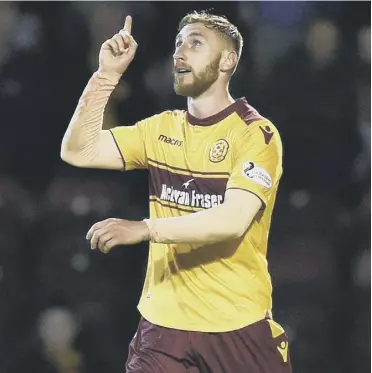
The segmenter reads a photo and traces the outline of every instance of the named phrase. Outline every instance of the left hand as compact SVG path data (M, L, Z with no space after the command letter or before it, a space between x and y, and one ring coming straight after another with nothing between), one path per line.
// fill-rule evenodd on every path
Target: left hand
M107 253L115 246L136 244L148 239L149 235L149 230L146 223L142 221L130 221L122 219L111 218L96 223L91 227L86 236L86 240L91 240L91 249L95 249L98 248L102 253Z

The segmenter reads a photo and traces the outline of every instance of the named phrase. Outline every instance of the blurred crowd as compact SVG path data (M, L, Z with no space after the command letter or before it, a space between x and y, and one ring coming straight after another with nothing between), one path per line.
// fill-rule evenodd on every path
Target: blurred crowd
M139 219L147 217L147 172L133 171L128 173L77 169L62 163L59 156L61 140L85 84L96 68L100 45L120 29L127 14L133 15L133 34L139 46L135 59L111 97L105 115L104 128L126 125L167 109L186 108L185 99L174 95L171 75L173 46L179 20L188 11L206 9L226 16L241 29L245 42L241 63L231 83L233 97L247 97L249 103L274 122L280 131L284 145L284 173L274 214L269 250L269 263L274 285L274 316L286 329L292 344L291 352L295 373L362 373L370 371L370 203L371 54L370 2L38 2L0 2L0 110L1 114L0 163L0 373L123 373L128 346L140 318L136 309L146 268L147 244L118 248L107 256L90 250L84 236L92 223L108 217Z

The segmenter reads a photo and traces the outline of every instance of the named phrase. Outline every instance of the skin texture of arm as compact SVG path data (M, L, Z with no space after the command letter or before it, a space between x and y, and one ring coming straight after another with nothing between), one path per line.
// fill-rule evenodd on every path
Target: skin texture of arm
M120 78L120 74L96 72L89 81L82 95L62 141L61 150L61 158L66 162L76 167L97 168L118 170L123 169L123 164L121 156L110 131L102 130L103 118L104 111L109 98Z
M236 189L226 190L224 203L216 207L180 217L165 218L157 219L146 219L145 221L149 228L150 234L150 241L158 243L168 243L209 244L241 237L247 230L255 216L262 206L261 200L254 194L244 190Z

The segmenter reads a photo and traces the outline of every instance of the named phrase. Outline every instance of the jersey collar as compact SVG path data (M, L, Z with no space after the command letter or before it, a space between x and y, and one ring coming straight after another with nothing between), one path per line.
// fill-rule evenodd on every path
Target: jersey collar
M235 112L241 116L243 112L245 112L249 106L247 101L245 97L243 97L238 99L233 103L221 111L211 116L204 118L197 118L193 116L188 112L186 114L188 123L192 125L203 126L210 126L216 124L226 118L230 115Z

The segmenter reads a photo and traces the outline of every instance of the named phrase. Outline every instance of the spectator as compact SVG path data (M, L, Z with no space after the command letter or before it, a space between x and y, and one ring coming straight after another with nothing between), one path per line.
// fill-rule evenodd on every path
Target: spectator
M356 119L355 115L356 101L351 61L343 49L340 32L336 25L327 20L316 20L310 26L305 40L294 46L283 58L278 60L267 81L265 96L268 111L281 132L284 144L284 183L292 188L307 188L324 193L332 200L339 203L345 203L346 193L349 189L348 180L350 179L352 163L356 153Z

